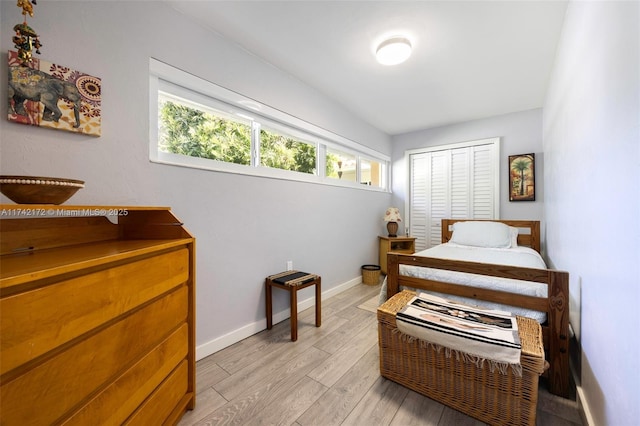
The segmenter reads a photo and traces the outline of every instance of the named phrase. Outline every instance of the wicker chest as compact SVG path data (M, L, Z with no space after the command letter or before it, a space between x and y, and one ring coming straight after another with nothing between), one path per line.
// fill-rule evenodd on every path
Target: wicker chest
M395 295L377 310L378 321L381 375L430 398L484 422L494 425L535 425L539 375L545 370L544 352L541 327L536 321L518 316L518 325L522 348L521 360L522 376L517 376L511 371L504 375L496 369L492 372L487 365L479 367L472 363L467 363L444 350L438 351L431 345L417 339L410 338L397 330L395 314L404 307L413 296L414 292L404 291Z

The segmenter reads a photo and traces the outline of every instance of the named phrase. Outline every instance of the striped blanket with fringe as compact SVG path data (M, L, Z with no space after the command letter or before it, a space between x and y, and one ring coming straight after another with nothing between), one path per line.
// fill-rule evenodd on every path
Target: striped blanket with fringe
M462 357L467 362L472 362L481 368L486 360L492 372L496 368L505 374L510 367L517 375L521 375L520 357L521 348L516 317L508 312L493 310L486 310L479 307L454 302L425 293L420 293L409 301L407 305L396 314L396 323L398 330L408 335L422 340L439 348L444 348L449 352L454 351L458 358Z

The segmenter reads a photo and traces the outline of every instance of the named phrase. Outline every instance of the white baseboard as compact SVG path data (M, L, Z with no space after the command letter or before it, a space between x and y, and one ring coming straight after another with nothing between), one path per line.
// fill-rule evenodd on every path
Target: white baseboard
M257 321L230 332L226 334L196 347L196 360L199 360L259 332L266 329L266 319ZM325 300L342 292L358 284L362 283L362 278L359 276L326 291L322 292L321 299ZM288 308L283 311L279 312L273 314L273 323L276 324L290 317L290 309ZM299 312L315 305L315 295L309 298L298 302L298 310Z
M587 426L595 426L596 423L594 421L590 410L583 390L581 386L576 386L576 394L579 411L583 421Z

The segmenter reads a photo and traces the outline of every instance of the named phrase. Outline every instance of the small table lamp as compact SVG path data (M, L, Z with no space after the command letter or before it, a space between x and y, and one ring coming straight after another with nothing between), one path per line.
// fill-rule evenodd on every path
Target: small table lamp
M399 209L395 207L389 207L386 211L384 216L384 220L387 224L388 236L391 237L397 237L398 226L398 222L402 221L400 214Z

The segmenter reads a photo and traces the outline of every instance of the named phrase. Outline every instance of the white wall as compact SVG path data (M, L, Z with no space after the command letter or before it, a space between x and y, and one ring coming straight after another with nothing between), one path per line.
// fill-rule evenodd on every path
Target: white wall
M543 126L545 159L544 178L546 193L544 208L547 225L546 242L548 256L555 267L569 271L572 300L571 322L579 336L582 350L580 396L596 425L636 425L640 416L639 330L640 276L640 104L639 2L571 2L568 7L551 83L544 108Z
M35 6L35 17L28 22L41 35L42 59L102 77L102 137L98 138L26 126L0 120L2 174L70 177L85 180L87 185L67 203L110 205L169 205L197 238L197 341L200 356L265 327L264 277L285 269L287 260L293 260L294 268L322 274L324 290L329 291L360 277L360 265L377 261L377 235L383 228L382 216L390 200L389 194L151 164L148 159L148 57L153 57L232 90L238 92L389 155L390 138L294 78L189 21L162 2L44 1ZM10 29L23 18L13 1L1 1L2 51L12 49ZM274 312L285 311L288 305L287 293L275 291ZM0 67L0 81L7 81L6 59ZM300 300L312 297L312 288L301 291ZM7 84L0 84L0 98L7 99ZM0 114L7 116L7 105L3 101Z
M420 148L495 137L501 137L500 170L500 217L504 219L521 219L542 220L544 189L542 178L544 159L542 151L542 110L536 109L488 118L413 132L393 137L392 172L393 202L404 211L404 201L407 196L408 182L408 171L404 159L405 151ZM508 194L508 155L522 154L535 152L536 201L528 202L509 202Z

